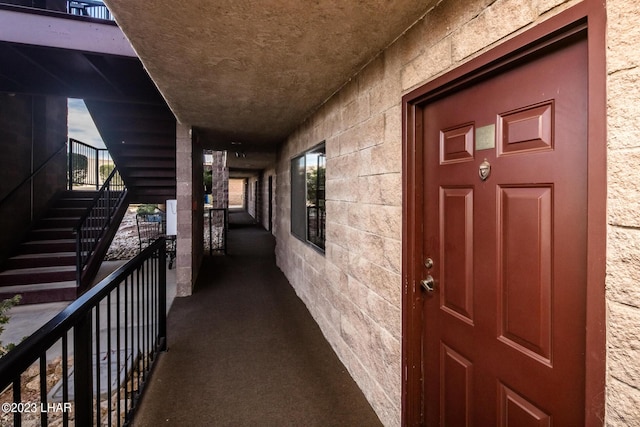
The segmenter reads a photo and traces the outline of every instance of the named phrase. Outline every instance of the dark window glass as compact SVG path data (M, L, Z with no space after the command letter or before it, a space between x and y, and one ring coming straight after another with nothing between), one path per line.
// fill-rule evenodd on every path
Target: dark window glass
M291 231L295 236L310 243L320 249L325 250L325 226L326 222L325 199L326 153L324 144L323 144L291 160Z

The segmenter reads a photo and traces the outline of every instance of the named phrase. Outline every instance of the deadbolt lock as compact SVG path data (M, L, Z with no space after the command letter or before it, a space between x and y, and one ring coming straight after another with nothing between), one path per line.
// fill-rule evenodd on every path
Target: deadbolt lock
M432 276L428 275L425 279L421 280L421 284L424 289L429 292L433 292L434 290L434 286L435 282Z
M424 264L427 269L431 269L432 268L434 264L432 259L430 258L426 258L424 262Z

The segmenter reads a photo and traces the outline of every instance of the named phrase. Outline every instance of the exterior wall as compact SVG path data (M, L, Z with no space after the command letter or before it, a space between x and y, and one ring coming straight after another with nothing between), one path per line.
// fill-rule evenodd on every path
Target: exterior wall
M636 54L640 45L640 9L634 0L607 0L608 24L607 42L608 102L608 233L607 259L608 357L607 361L608 371L606 400L607 404L607 425L615 426L640 425L640 287L640 178L640 126L637 120L640 109L640 60Z
M203 231L204 223L204 209L203 200L204 196L203 175L203 149L196 141L192 141L192 132L190 126L177 123L176 128L177 209L177 218L178 224L176 253L176 268L177 296L191 296L204 253Z
M0 157L0 201L51 156L67 144L67 102L66 98L0 94L0 144L3 153ZM65 189L67 164L66 157L66 150L62 149L34 178L32 182L24 185L0 206L0 227L3 231L0 235L0 264L21 240L33 220L37 219L43 215L51 200L57 193Z
M403 94L458 66L490 48L577 3L573 1L547 0L524 2L517 0L443 1L356 76L293 133L282 146L277 167L277 262L309 309L337 354L363 391L384 424L390 426L401 425L401 285L402 170L401 99ZM640 155L640 126L629 121L640 108L640 94L638 58L631 54L640 43L639 14L634 0L608 0L609 142L609 227L607 268L608 336L607 425L640 425L640 292L635 284L640 280ZM290 158L325 140L327 152L327 233L325 254L319 253L290 234Z

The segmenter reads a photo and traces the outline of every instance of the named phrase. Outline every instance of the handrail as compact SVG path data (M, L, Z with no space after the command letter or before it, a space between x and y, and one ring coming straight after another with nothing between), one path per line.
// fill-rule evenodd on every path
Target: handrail
M82 274L87 264L112 221L115 214L126 196L127 190L124 186L120 189L120 185L117 183L115 191L112 187L112 182L118 173L117 168L114 168L105 182L94 198L90 209L85 212L78 222L74 230L76 237L76 254L77 276L77 285L82 286ZM111 197L115 193L116 195L115 200Z
M30 176L25 179L20 183L5 196L0 201L0 207L7 200L12 196L25 184L31 180L51 161L67 147L66 141L64 144L37 168L30 174Z
M13 384L13 402L21 404L21 374L35 362L40 361L40 381L41 387L38 405L42 424L47 425L47 414L39 409L47 408L48 388L41 385L46 382L47 352L57 350L57 343L61 342L63 401L64 405L71 405L70 400L74 400L75 425L101 425L101 402L108 401L107 417L110 425L121 425L120 414L124 411L125 423L130 420L150 371L156 360L158 353L166 350L166 255L164 238L160 238L131 260L78 298L52 319L0 359L0 391ZM70 368L67 361L72 358L73 362L75 399L69 399L70 386L69 381ZM108 388L108 397L101 397L100 377L108 380L102 387ZM14 425L21 425L21 411L14 411ZM124 370L130 380L121 391L124 379L119 376ZM66 410L62 415L64 426L69 424L68 414ZM107 360L107 367L101 367L100 360ZM116 388L112 389L112 380L117 380ZM69 342L70 331L73 337L73 343ZM112 418L115 411L117 423ZM116 398L112 408L112 396ZM67 353L71 346L73 354Z

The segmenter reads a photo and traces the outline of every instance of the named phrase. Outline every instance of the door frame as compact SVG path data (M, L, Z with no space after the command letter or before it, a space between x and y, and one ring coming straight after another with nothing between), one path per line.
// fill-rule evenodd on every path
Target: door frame
M422 404L422 386L423 376L421 359L422 297L419 283L424 273L421 234L421 219L423 215L423 180L420 112L425 104L499 73L571 34L587 31L588 57L587 201L587 258L585 388L585 426L599 426L603 424L605 410L606 338L605 287L606 249L606 70L605 53L606 9L604 1L586 0L574 6L510 39L451 71L406 94L402 99L403 153L402 331L402 425L419 425L423 423Z

